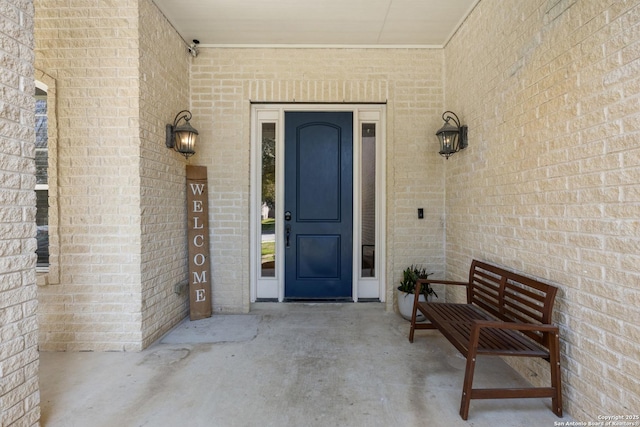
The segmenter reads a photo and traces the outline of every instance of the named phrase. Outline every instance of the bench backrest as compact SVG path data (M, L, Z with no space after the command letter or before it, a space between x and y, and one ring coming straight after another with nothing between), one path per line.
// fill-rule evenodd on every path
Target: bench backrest
M484 262L473 260L469 274L469 285L467 289L467 303L475 304L499 319L504 321L541 324L551 324L553 305L558 288ZM527 333L528 336L546 347L549 345L541 334Z

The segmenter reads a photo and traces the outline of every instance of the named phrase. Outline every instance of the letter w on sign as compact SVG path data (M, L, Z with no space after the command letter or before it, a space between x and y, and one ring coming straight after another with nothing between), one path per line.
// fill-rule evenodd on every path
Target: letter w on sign
M196 320L211 317L212 312L209 243L208 200L207 177L206 167L187 165L186 170L187 186L188 240L190 312L190 320Z

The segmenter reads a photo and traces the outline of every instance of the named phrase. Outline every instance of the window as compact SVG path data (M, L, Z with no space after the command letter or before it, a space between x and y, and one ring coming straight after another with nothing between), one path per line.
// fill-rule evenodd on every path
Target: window
M47 93L40 88L36 88L35 99L35 130L36 140L35 151L36 173L36 188L37 210L36 214L37 236L37 270L46 271L49 266L49 203L48 166L48 129L47 106Z
M375 270L376 215L376 123L363 123L361 132L362 136L361 147L361 245L361 277L376 277Z
M276 242L275 237L275 227L276 223L275 214L276 192L276 127L275 123L262 123L262 164L261 231L261 277L275 277Z

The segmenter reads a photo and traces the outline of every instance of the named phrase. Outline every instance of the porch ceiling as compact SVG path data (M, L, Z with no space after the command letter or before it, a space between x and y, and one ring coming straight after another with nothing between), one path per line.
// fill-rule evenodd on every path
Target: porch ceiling
M400 47L407 46L441 47L446 43L479 0L250 0L153 0L188 44L194 39L199 39L201 46L242 45L267 46L271 45Z

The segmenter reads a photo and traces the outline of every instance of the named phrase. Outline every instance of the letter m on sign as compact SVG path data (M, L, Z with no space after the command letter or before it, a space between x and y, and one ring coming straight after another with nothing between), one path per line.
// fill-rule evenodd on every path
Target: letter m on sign
M205 166L186 166L187 189L188 251L189 261L189 282L190 320L196 320L212 316L211 284L208 279L210 274L209 239L207 171Z

